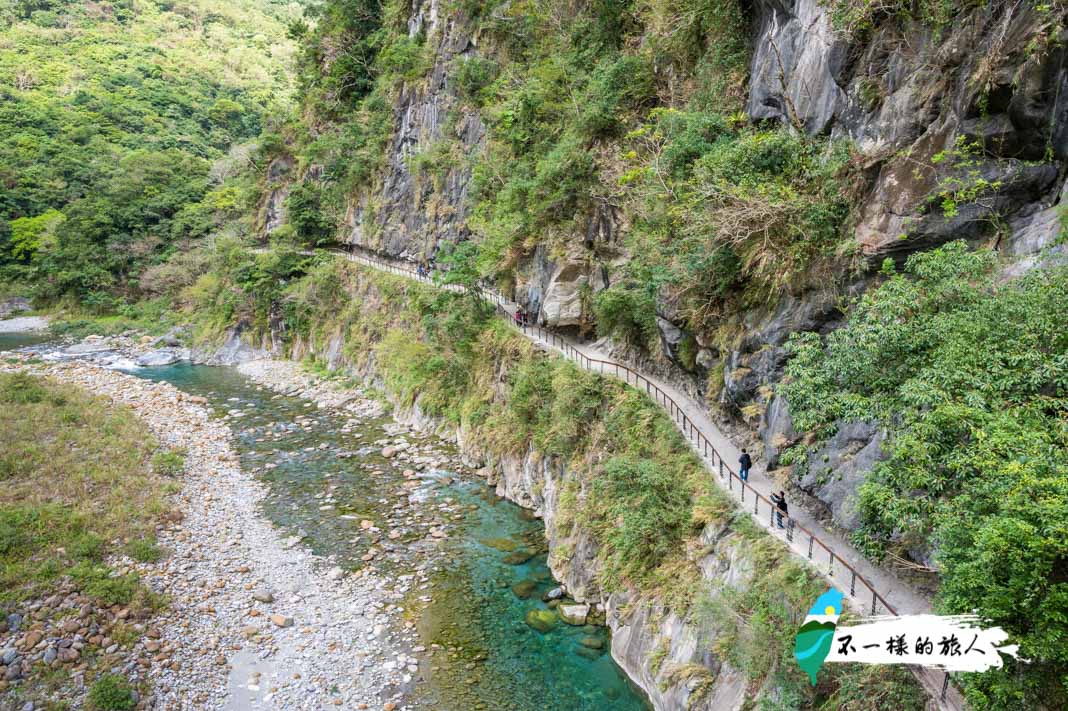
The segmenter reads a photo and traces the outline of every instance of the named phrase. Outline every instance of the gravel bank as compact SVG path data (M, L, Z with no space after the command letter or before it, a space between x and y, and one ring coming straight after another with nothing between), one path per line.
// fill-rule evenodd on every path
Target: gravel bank
M27 316L8 319L0 320L0 333L11 333L42 332L47 330L49 322L46 317L34 316Z

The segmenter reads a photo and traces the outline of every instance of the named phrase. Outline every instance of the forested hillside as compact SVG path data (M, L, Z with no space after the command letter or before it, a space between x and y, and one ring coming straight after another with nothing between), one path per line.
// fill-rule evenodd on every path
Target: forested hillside
M219 187L223 178L247 168L256 161L255 141L273 116L275 120L289 108L292 43L286 37L287 24L300 15L299 3L214 0L118 0L114 2L11 0L0 3L0 20L6 28L0 35L0 280L25 285L38 299L51 300L68 295L97 310L111 310L140 297L138 280L145 269L219 226L219 216L245 209L240 186Z

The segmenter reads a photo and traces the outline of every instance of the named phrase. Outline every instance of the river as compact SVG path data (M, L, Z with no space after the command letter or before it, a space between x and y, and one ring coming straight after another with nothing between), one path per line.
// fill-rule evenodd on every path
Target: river
M475 476L435 470L422 476L421 496L451 513L450 533L421 572L429 578L429 585L413 587L403 605L412 612L423 652L407 700L416 708L436 709L593 710L644 711L650 705L610 658L608 630L599 626L572 626L556 620L548 631L536 631L524 621L531 610L549 610L542 594L556 586L547 565L542 523L521 508L496 496L491 488ZM298 535L317 554L333 556L346 570L358 570L372 545L377 548L373 564L398 576L411 574L416 557L407 551L424 545L414 538L373 544L353 534L354 519L397 520L412 492L398 466L382 457L374 443L396 433L388 416L363 422L353 428L342 414L311 407L305 399L274 394L230 368L181 364L128 371L140 377L167 382L191 394L206 397L217 416L228 418L243 467L260 473L271 489L263 509L267 517L291 535ZM0 336L0 350L35 344L27 334ZM352 452L351 458L336 457L337 450Z

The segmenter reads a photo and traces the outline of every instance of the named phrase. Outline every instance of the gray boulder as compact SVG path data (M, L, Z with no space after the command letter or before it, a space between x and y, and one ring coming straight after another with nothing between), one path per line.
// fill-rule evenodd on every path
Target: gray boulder
M550 280L541 308L541 317L545 324L551 327L574 326L581 324L583 315L583 292L588 282L584 267L575 263L563 263Z
M155 339L152 343L153 348L172 347L172 348L182 346L182 340L187 334L186 328L176 326L163 335Z
M188 359L188 354L180 349L166 348L146 352L136 358L137 365L144 367L157 367L169 365Z
M72 356L76 356L101 353L114 350L114 347L106 341L98 340L92 340L72 345L64 349L62 355Z
M12 314L30 310L31 306L29 300L23 297L13 297L0 301L0 319L6 318Z
M685 332L669 320L660 316L656 316L656 322L664 353L670 358L677 362L679 357L679 348L686 337Z
M769 469L777 467L779 463L779 458L784 450L796 442L798 436L794 428L787 401L782 396L774 395L765 410L760 434L764 447L765 458Z
M798 483L800 488L825 504L835 524L846 530L857 530L860 524L858 490L876 463L886 458L882 445L885 439L885 431L875 423L856 421L841 423L837 432L833 437L818 448L809 452L807 465Z

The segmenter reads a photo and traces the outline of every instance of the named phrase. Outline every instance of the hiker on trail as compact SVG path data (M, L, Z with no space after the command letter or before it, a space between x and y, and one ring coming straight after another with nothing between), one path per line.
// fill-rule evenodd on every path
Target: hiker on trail
M427 272L426 267L424 263L420 262L417 267L417 274L420 278L425 277Z
M739 457L740 471L739 476L742 481L746 483L752 464L752 460L746 449L743 449L740 458Z
M527 318L522 306L517 306L514 315L514 319L516 324L520 327L525 327Z
M783 516L788 514L788 505L785 498L785 492L781 490L778 494L772 494L771 499L772 503L776 505L776 511L775 511L777 524L779 528L784 528L783 521Z

